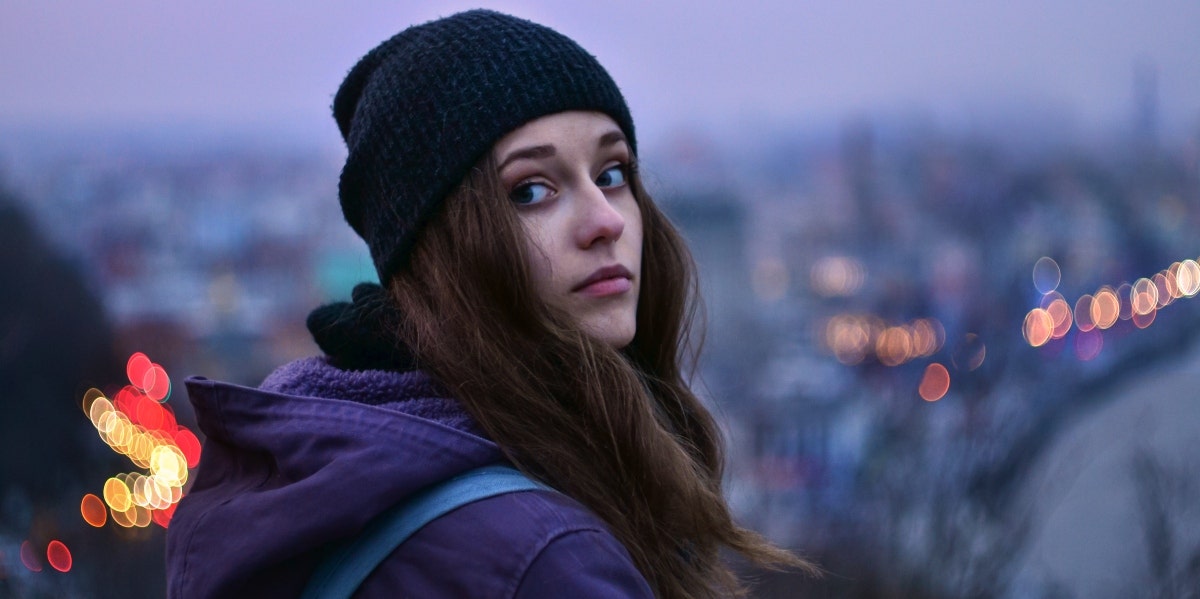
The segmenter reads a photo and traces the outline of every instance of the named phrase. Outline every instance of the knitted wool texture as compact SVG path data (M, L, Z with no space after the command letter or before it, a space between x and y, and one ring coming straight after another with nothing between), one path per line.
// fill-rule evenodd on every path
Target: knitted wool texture
M636 155L633 121L619 88L595 58L568 37L539 24L489 10L472 10L406 29L373 49L351 70L334 97L333 112L349 152L340 180L339 197L345 220L366 241L381 282L406 266L417 235L470 170L503 135L539 117L569 110L600 111L615 119Z

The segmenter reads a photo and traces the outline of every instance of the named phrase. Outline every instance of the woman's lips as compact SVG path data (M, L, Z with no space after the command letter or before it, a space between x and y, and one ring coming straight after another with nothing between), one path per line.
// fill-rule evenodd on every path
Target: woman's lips
M592 297L604 297L624 293L632 289L632 272L620 265L615 265L598 269L571 290Z
M632 281L628 278L617 276L598 280L582 287L576 292L593 297L605 297L624 293L632 289Z

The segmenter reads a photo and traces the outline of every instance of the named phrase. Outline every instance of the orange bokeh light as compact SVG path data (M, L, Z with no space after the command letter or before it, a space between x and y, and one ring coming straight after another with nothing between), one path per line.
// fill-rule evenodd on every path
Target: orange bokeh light
M887 366L896 366L908 360L911 356L913 343L908 330L902 327L888 327L877 338L875 350L880 362Z
M1134 316L1140 315L1144 316L1157 309L1158 305L1159 296L1157 287L1152 280L1145 278L1141 278L1136 281L1131 288L1130 299L1133 315Z
M833 352L836 358L844 364L853 365L862 362L865 358L872 337L870 324L864 319L850 315L839 315L831 319L827 325L825 338L826 344Z
M864 282L866 274L863 264L854 258L843 256L826 256L816 261L810 271L810 280L813 290L823 297L844 297L851 296L859 290Z
M918 357L929 357L939 350L944 339L945 333L938 321L930 319L917 319L909 328L913 346L913 353Z
M1039 308L1035 308L1028 313L1024 321L1023 328L1023 333L1024 337L1029 344L1034 347L1039 347L1046 344L1051 338L1055 329L1053 318L1047 310Z
M950 384L950 378L949 373L945 366L939 363L931 363L926 368L918 389L920 395L925 401L934 402L943 398L948 391Z
M124 511L115 509L111 510L111 518L114 523L124 528L130 528L134 526L132 517L133 515L133 507L131 504L130 509Z
M1060 293L1056 291L1052 291L1043 295L1039 303L1039 307L1043 309L1048 309L1051 304L1056 301L1065 301L1065 297Z
M1160 308L1168 305L1180 297L1179 288L1176 281L1176 277L1167 272L1160 272L1153 277L1154 284L1158 292L1158 304Z
M97 528L101 527L106 523L107 517L107 511L103 502L98 496L89 493L83 496L81 503L81 514L84 520L90 525Z
M1068 304L1065 300L1060 298L1054 300L1047 306L1046 311L1051 317L1053 323L1052 338L1057 339L1064 337L1070 330L1072 323L1072 317L1071 310Z
M1092 320L1099 329L1108 329L1116 323L1120 315L1121 305L1117 292L1111 288L1106 286L1097 291L1091 303L1090 314Z

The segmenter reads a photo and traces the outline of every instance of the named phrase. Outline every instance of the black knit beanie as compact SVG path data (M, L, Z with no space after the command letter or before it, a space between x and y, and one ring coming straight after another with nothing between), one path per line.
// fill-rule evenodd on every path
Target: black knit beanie
M349 73L334 98L333 113L350 152L340 178L339 198L345 219L367 243L381 282L405 266L419 231L440 208L445 197L463 181L470 170L503 135L538 117L570 110L591 110L606 113L620 126L636 154L633 122L620 90L596 59L572 40L545 26L489 10L473 10L408 28L370 51Z

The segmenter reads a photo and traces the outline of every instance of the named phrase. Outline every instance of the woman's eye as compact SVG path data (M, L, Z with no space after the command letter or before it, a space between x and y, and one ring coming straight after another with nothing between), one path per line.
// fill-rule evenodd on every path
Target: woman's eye
M516 187L510 194L510 200L519 205L529 205L539 203L549 197L551 192L549 187L540 183L529 183Z
M596 184L600 187L605 188L609 188L618 187L626 183L626 174L624 165L617 165L604 170L596 180Z

